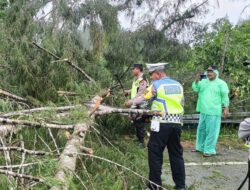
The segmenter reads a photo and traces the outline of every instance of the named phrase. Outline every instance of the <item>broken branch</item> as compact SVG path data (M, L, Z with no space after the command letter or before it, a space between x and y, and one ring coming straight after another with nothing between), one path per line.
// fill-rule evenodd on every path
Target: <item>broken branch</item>
M14 172L1 169L0 170L0 174L9 175L15 177L22 178L35 181L45 183L45 180L44 180L40 178L34 177L29 175L19 174Z
M53 153L49 152L41 151L37 151L29 150L24 148L16 147L0 147L0 151L19 151L23 153L35 155L53 155Z
M67 59L62 60L67 63L75 69L81 73L91 82L96 85L97 85L94 79L91 78L86 72L76 65ZM48 50L42 47L35 42L32 42L32 44L36 46L38 49L42 50L47 53L53 57L57 60L60 60L60 58L56 55Z
M27 103L28 102L27 99L21 97L14 94L8 92L4 90L0 89L0 95L7 96L9 98L23 102Z
M160 115L160 112L158 111L147 110L139 109L127 109L113 108L109 107L109 109L105 110L106 109L101 109L101 111L97 111L96 110L95 115L102 115L116 113L135 114L150 115Z
M83 124L67 125L60 125L44 123L34 122L29 121L25 120L17 120L4 118L0 118L0 123L4 124L17 125L21 125L31 127L43 127L48 128L65 129L72 129L76 127L82 127L85 125Z
M81 146L80 148L81 150L82 151L87 154L89 154L93 155L94 152L93 149Z
M61 96L77 96L80 94L75 92L61 91L57 91L58 95Z

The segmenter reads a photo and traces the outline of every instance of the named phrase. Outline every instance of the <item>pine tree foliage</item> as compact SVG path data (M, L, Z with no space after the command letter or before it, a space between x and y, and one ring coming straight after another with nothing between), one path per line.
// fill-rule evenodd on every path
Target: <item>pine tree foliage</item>
M184 85L186 101L185 113L193 113L196 98L190 87L196 73L204 71L209 64L219 64L224 79L230 84L231 96L235 111L249 111L249 107L245 105L250 93L248 71L241 66L243 60L249 58L250 51L249 47L249 21L243 22L236 26L232 26L228 20L222 19L212 25L212 30L208 30L209 26L203 26L195 22L196 18L206 13L208 1L202 1L198 3L192 3L186 0L157 1L145 0L52 0L0 0L0 88L25 98L33 104L20 103L7 98L0 100L0 112L7 112L14 111L33 106L41 106L78 105L90 100L96 95L118 84L117 77L121 80L125 88L129 89L132 81L130 66L135 63L170 62L166 72ZM95 118L95 122L89 117L87 108L77 107L66 113L57 113L53 111L48 111L27 115L14 116L13 119L25 120L42 123L65 124L75 124L85 122L93 124L91 130L86 137L85 146L94 149L95 158L84 155L79 155L76 171L68 178L67 185L71 189L143 189L147 183L146 179L137 175L148 176L147 161L145 150L139 150L132 141L133 129L130 122L126 117L114 115ZM20 130L16 135L6 138L6 144L20 146L22 136L26 149L50 152L56 155L43 157L31 155L26 156L25 163L35 163L34 166L25 168L24 173L43 179L46 183L34 184L32 180L11 180L7 177L0 178L0 189L7 189L11 186L17 189L27 189L32 187L36 189L46 189L50 186L61 185L54 177L59 164L56 159L57 145L61 153L64 148L67 140L71 138L72 131L54 129L50 132L45 128L33 129ZM122 106L125 99L119 86L113 90L113 95L105 99L105 103L114 106ZM123 30L118 15L126 13L128 21L137 29ZM69 60L83 70L96 81L97 85L93 84L82 74L68 64L65 59ZM11 157L12 164L20 164L22 157L21 152L12 152ZM42 50L34 46L32 41L61 58L59 60ZM57 91L68 91L74 93L78 96L59 96ZM137 18L137 11L143 9L148 10L141 18ZM0 165L6 165L5 156L0 156ZM181 40L180 35L186 36L187 40ZM97 157L104 157L110 161L98 159ZM122 167L114 163L124 165Z

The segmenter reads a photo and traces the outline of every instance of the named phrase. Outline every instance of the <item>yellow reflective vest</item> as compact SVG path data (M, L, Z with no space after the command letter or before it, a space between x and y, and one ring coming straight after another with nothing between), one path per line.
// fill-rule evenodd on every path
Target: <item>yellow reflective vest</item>
M131 91L131 99L135 98L139 89L140 83L143 79L144 81L143 75L140 76L136 79L133 81Z
M178 82L168 77L165 77L161 79L156 81L152 81L152 86L151 86L147 89L143 95L146 100L150 99L152 103L151 108L151 110L161 111L162 115L171 114L175 114L182 115L184 112L183 103L184 105L184 100L183 89L182 85Z

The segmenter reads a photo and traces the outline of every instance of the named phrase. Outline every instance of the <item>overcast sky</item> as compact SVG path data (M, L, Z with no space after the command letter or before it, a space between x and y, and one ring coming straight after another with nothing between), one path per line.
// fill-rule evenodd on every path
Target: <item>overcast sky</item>
M234 24L237 24L238 20L242 18L247 18L250 14L250 8L247 8L242 14L242 12L247 5L250 4L250 0L219 0L219 7L216 0L210 0L211 9L210 7L211 12L204 18L204 22L214 22L216 19L228 16L229 20Z
M218 18L222 18L227 16L232 24L237 24L240 19L242 19L249 18L250 12L250 7L248 7L242 14L242 12L246 6L250 4L250 0L209 0L209 13L202 18L198 18L197 22L198 21L202 23L214 23ZM126 12L119 12L118 17L118 18L123 29L128 30L133 30L137 29L137 27L143 23L145 23L145 14L149 17L154 18L155 13L157 12L151 11L150 11L146 5L147 4L142 4L140 8L136 7L133 8L134 12L133 22L131 22L131 18L128 17ZM167 0L160 0L160 2L159 3L154 5L154 6L158 7L162 6L163 2L169 1ZM190 0L194 3L200 3L204 0ZM158 27L156 26L157 28L161 26L160 22L155 22L158 23Z

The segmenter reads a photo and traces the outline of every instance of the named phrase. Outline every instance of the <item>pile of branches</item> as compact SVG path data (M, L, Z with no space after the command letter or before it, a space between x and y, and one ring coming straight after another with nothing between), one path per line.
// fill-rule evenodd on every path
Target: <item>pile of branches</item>
M94 149L84 146L84 141L86 136L93 128L95 116L96 117L103 115L115 113L125 115L138 114L154 115L158 113L149 110L131 109L123 109L102 105L103 97L97 96L90 101L80 105L57 107L42 107L30 109L26 109L7 113L0 113L0 143L1 145L0 150L4 156L6 165L0 167L0 174L7 175L10 182L16 179L16 181L21 183L22 186L29 187L42 183L48 186L48 188L55 190L58 189L68 189L68 178L74 175L76 168L76 163L79 155L93 157L99 159L104 159L94 155ZM54 179L60 183L52 186L46 179L35 176L29 175L25 173L25 168L34 166L40 162L26 162L28 155L41 157L44 156L49 156L56 160L58 164ZM56 112L56 116L59 118L68 116L70 111L71 111L77 108L86 108L89 118L86 122L66 124L44 121L34 121L19 119L25 117L34 117L34 114L50 111ZM50 151L34 150L27 149L25 146L25 140L20 132L25 128L33 129L42 128L48 130L48 133L54 144L55 150L53 150L47 145ZM63 150L60 149L51 130L56 130L54 129L63 131L67 140L66 144ZM21 154L21 164L13 164L12 152L19 153ZM15 135L19 135L20 143L14 143L13 140ZM131 170L134 174L144 178L137 173ZM113 164L124 167L116 163ZM130 170L128 167L124 169ZM44 144L47 143L43 140ZM105 160L109 162L113 161Z

